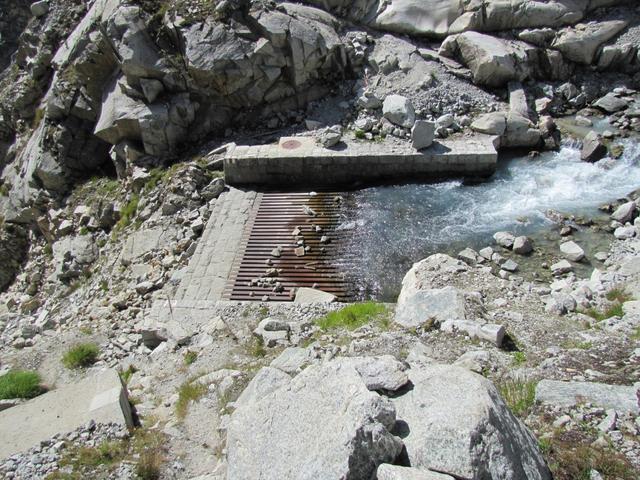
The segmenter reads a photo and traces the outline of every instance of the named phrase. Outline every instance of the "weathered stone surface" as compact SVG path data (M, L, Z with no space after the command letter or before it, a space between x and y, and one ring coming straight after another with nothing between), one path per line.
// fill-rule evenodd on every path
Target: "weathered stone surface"
M471 71L474 83L487 86L497 87L505 85L511 81L521 81L531 76L536 65L531 64L531 58L536 58L532 51L536 49L523 42L505 40L481 33L468 31L461 34L448 37L441 47L440 53L446 56L459 58Z
M584 250L576 243L572 241L560 243L560 249L566 258L571 261L578 262L584 258L585 254Z
M403 96L397 95L388 95L383 102L383 113L384 117L394 124L406 128L411 128L415 121L415 112L411 100Z
M515 253L524 255L530 253L533 249L532 242L528 237L524 236L519 236L514 239L512 248Z
M501 139L501 147L533 147L539 144L541 139L541 132L529 119L515 112L510 112L506 118L506 127L505 132Z
M387 391L395 391L407 384L409 380L403 364L390 355L384 355L379 357L364 357L360 358L356 357L351 360L356 370L360 375L365 384L369 390L374 391L380 390Z
M536 439L509 410L491 382L481 376L459 367L438 365L411 368L408 372L413 388L403 395L393 399L401 426L404 421L407 426L402 430L403 438L410 464L415 468L433 470L459 478L480 479L484 478L503 479L550 479L551 475L538 448Z
M49 4L47 0L42 0L32 3L30 7L31 11L31 12L34 16L35 17L40 17L46 15L49 11Z
M614 234L615 238L622 240L631 238L635 237L637 232L635 227L631 226L622 226L620 227L619 227L614 230Z
M491 112L480 116L472 123L471 127L474 131L485 134L501 136L506 132L506 120L507 114L503 112Z
M417 120L414 124L411 130L411 138L413 147L419 150L429 147L433 142L435 134L435 126L434 122L422 120Z
M96 259L98 255L98 249L93 239L90 235L82 235L74 237L64 237L53 244L53 259L55 266L55 273L58 279L66 280L80 276Z
M623 224L627 222L632 221L635 215L637 206L635 201L630 201L621 205L615 210L611 216L612 219L617 221Z
M618 96L618 94L611 92L602 97L596 101L593 105L598 108L608 113L614 113L623 110L627 108L629 104L628 100L625 99Z
M608 152L606 146L602 142L601 137L595 131L591 131L584 137L581 152L581 160L593 163L605 157Z
M443 474L426 470L421 470L416 468L404 467L387 464L383 464L378 467L377 474L377 480L454 480L454 478L448 475Z
M567 273L573 270L573 266L566 260L563 260L551 265L550 269L554 275L558 275L560 274Z
M286 373L291 374L297 373L299 371L310 362L310 353L307 349L299 347L291 347L286 349L277 357L271 362L270 366L279 369Z
M116 370L108 369L91 375L78 383L62 386L32 400L0 413L0 434L4 440L0 444L0 458L5 458L15 453L27 450L40 442L60 433L66 433L87 424L91 419L97 423L115 423L133 428L133 421L127 393Z
M515 240L515 236L509 232L500 231L495 233L493 237L497 244L505 248L510 249L512 248Z
M296 478L301 480L342 478L347 479L371 478L380 463L393 462L402 449L402 441L390 433L396 418L393 406L386 398L368 390L354 366L338 359L323 365L310 366L297 376L287 385L251 403L242 405L232 414L227 433L228 469L226 477L230 480L253 478L271 479Z
M250 382L236 401L236 407L246 406L252 403L260 401L266 396L288 385L291 381L291 376L284 372L280 369L271 367L263 367Z
M386 4L373 23L374 26L383 30L411 34L409 35L445 36L452 22L459 15L455 4L448 0L394 0Z
M336 301L336 297L331 294L317 289L302 287L297 290L295 298L294 303L330 303Z
M506 332L504 326L495 324L481 324L473 321L461 320L447 320L442 323L441 328L442 331L450 333L463 333L469 335L470 338L475 339L480 339L488 341L499 347L501 346Z
M589 382L569 382L550 380L541 380L536 387L536 401L553 406L568 407L585 403L590 403L596 406L613 409L621 413L629 413L636 414L640 413L638 402L639 386L623 386Z
M559 50L563 55L567 59L577 63L588 65L592 64L596 53L600 45L614 37L627 26L627 21L612 21L596 22L585 24L581 24L563 29L556 37L552 44L552 48Z
M395 322L407 328L413 328L434 320L441 322L451 319L462 319L466 318L465 302L464 294L454 287L450 286L442 288L419 290L409 293L405 293L404 282L403 280L403 288L398 299L395 316Z

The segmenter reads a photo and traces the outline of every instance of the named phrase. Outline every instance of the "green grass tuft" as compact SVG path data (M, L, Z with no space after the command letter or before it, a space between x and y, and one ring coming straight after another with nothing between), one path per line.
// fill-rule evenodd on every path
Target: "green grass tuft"
M178 393L178 399L175 405L176 416L181 420L185 418L187 414L189 405L190 403L198 400L206 394L207 390L207 386L196 382L192 380L184 382L179 388Z
M121 230L125 228L130 225L137 212L140 199L139 195L133 194L127 204L122 208L121 212L121 216L116 226L116 230Z
M100 353L99 347L94 343L82 343L71 348L63 355L62 360L64 366L71 369L87 367L95 363Z
M604 310L600 310L593 308L591 308L583 312L585 314L593 318L597 321L602 321L614 317L623 317L623 311L622 304L617 303L612 306L607 308Z
M374 302L363 302L349 305L339 310L330 312L326 316L321 318L316 321L317 325L324 331L336 329L341 329L353 330L362 326L375 320L381 321L383 325L388 325L388 321L385 321L382 317L389 312L385 305Z
M514 366L524 365L522 364L526 363L526 354L522 351L516 351L512 353Z
M632 300L633 297L625 291L625 288L617 287L612 289L606 293L606 297L608 301L623 303Z
M196 360L198 356L197 352L196 352L189 350L184 354L184 362L186 365L190 365L194 363Z
M538 382L506 379L498 384L498 389L508 407L516 416L523 417L527 416L535 402L535 389Z
M28 398L32 398L44 393L45 389L41 385L41 377L37 372L29 371L13 370L0 377L0 399Z

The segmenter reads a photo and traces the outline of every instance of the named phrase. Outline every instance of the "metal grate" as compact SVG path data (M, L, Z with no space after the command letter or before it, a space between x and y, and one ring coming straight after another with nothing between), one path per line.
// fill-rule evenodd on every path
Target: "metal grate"
M342 197L339 193L263 193L243 236L240 251L232 268L223 297L230 300L279 301L292 301L296 287L313 287L336 295L340 301L347 301L353 297L339 258L339 252L347 233L336 229L344 217Z

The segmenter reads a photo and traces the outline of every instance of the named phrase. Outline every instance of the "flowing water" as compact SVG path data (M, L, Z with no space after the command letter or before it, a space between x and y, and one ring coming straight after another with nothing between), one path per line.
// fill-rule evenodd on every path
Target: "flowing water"
M574 145L566 145L558 152L548 152L534 159L523 157L501 159L496 174L487 182L475 185L465 185L460 181L450 181L434 184L417 184L377 187L360 190L349 197L350 215L340 227L354 230L353 239L348 248L347 257L354 259L356 283L362 297L383 300L394 300L399 290L402 278L413 263L435 252L456 252L467 246L478 249L491 244L493 233L502 230L531 235L549 228L552 223L545 214L550 209L576 215L597 216L599 204L623 197L640 186L640 144L627 140L623 156L617 160L605 159L595 164L581 162L579 149Z

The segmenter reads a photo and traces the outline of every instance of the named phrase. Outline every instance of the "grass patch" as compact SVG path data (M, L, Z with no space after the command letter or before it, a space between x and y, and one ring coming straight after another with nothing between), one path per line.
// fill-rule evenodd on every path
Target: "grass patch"
M109 467L124 460L128 452L128 442L125 440L112 440L108 441L104 441L96 447L80 447L70 449L63 457L60 462L61 467L68 466L72 467L73 471L80 471L88 467L93 467L104 466Z
M505 379L497 385L499 391L508 407L516 416L524 418L528 415L535 402L535 389L538 382L532 381Z
M140 199L139 195L133 194L128 202L122 207L121 212L121 217L116 226L116 230L121 230L125 228L130 225L137 212Z
M248 352L252 357L261 358L265 357L267 352L264 345L264 341L262 337L254 337L251 342L249 346Z
M113 478L117 468L121 463L125 462L133 464L136 478L142 480L156 480L160 478L162 466L165 460L164 452L166 441L164 434L155 430L140 428L133 432L133 437L117 440L111 440L105 441L95 447L78 446L72 445L65 450L59 463L64 470L54 472L47 476L47 480L80 480L88 478Z
M317 325L324 331L339 329L353 330L371 322L375 320L382 321L383 315L387 314L388 310L386 306L380 303L372 302L363 302L349 305L339 310L330 312L325 316L316 321Z
M626 292L624 288L617 287L607 292L606 295L607 300L614 302L623 303L632 300L632 296Z
M14 370L0 377L0 399L29 398L33 398L45 392L45 390L41 385L41 377L36 371Z
M100 353L99 347L94 343L82 343L70 348L62 357L62 362L65 367L72 369L87 367L95 363Z
M193 380L188 380L179 387L178 394L178 399L175 405L175 412L178 419L182 420L185 418L188 411L189 404L198 400L206 394L207 390L207 386L196 382Z
M526 361L526 355L524 352L520 351L516 351L512 353L513 361L514 365L518 366L522 365L527 362Z
M600 310L593 308L584 311L583 313L593 318L597 321L602 321L614 317L623 317L622 303L617 303L609 307L604 310Z
M574 340L570 340L568 341L567 341L562 344L563 348L568 349L575 349L588 350L592 348L594 344L590 341L585 341L581 342Z
M184 362L186 365L190 365L194 363L198 357L198 356L197 352L192 351L188 350L184 355Z
M561 438L553 437L545 442L543 450L555 480L591 480L590 470L597 470L606 479L634 480L638 478L639 473L622 454L610 449L602 449L594 447L584 441L578 441L574 438Z
M150 430L140 430L134 437L132 441L133 450L139 457L136 464L135 473L140 480L156 480L160 478L162 465L165 459L164 450L166 439L162 433Z

